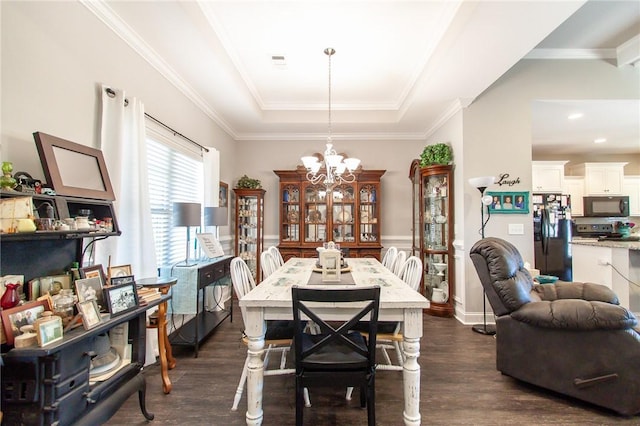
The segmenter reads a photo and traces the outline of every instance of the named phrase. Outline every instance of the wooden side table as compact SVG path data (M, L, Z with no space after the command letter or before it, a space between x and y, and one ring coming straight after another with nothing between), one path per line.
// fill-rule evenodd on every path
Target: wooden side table
M158 305L158 317L157 324L147 326L150 328L157 328L159 350L161 370L161 374L163 385L163 390L165 394L169 394L173 388L168 374L168 369L173 369L176 365L176 361L172 354L172 349L169 340L166 327L167 325L166 319L167 305L166 301ZM161 294L166 295L172 286L177 283L177 278L173 277L150 277L136 280L136 284L149 288L157 288Z

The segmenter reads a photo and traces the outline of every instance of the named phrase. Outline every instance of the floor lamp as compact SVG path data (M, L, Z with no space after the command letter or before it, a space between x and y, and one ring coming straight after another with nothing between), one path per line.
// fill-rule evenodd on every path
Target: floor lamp
M195 263L189 263L190 243L190 227L195 226L201 226L201 204L199 203L175 202L177 203L173 203L173 226L185 226L187 229L186 252L186 256L184 264L175 265L181 267L186 267L195 265Z
M484 214L485 207L490 205L492 201L492 197L488 195L484 195L484 192L488 186L495 182L495 177L491 176L486 176L469 179L469 183L480 191L481 195L481 236L483 240L485 237L485 227L490 215L485 222ZM487 325L486 318L486 296L483 288L483 324L473 325L471 329L475 332L486 335L494 335L496 332L495 327L491 325Z

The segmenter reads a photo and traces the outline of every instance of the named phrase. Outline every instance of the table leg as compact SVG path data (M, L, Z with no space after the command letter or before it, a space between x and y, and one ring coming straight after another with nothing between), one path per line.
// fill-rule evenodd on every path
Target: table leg
M420 405L420 378L421 372L418 360L420 353L420 338L422 335L422 314L421 310L405 310L403 341L402 347L405 358L403 365L404 405L403 419L405 425L417 426L421 424Z
M249 340L247 348L249 360L248 363L247 386L247 404L246 421L247 425L255 426L261 425L263 420L262 399L262 394L264 382L264 367L262 358L264 351L265 340L264 339L265 329L262 309L255 309L247 308L247 326L245 332Z
M175 367L175 359L173 358L171 346L167 335L166 312L167 307L166 301L158 305L158 340L162 380L163 384L163 390L166 395L172 391L172 385L168 373L168 369ZM169 287L162 287L160 290L162 294L167 294Z

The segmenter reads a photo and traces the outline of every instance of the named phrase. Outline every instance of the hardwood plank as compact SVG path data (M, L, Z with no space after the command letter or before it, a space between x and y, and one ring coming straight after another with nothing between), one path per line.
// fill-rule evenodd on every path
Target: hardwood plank
M426 425L502 425L525 424L548 425L606 425L611 424L640 425L640 417L622 417L610 411L519 382L495 370L495 338L472 332L471 328L453 319L424 315L424 335L421 346L421 405L422 423ZM230 410L246 354L246 348L240 340L243 319L236 313L233 324L226 320L200 348L198 359L189 348L173 347L178 366L169 373L174 388L168 396L163 393L158 364L146 368L147 386L147 409L156 415L153 424L218 425L245 425L246 390L237 412ZM311 389L311 407L305 410L305 425L366 425L366 410L360 408L358 390L351 401L345 401L343 389ZM263 407L265 414L265 425L295 425L294 376L273 376L265 378ZM401 371L379 371L376 376L376 412L378 425L401 425L403 403ZM137 395L133 395L109 421L107 425L147 425L140 412Z

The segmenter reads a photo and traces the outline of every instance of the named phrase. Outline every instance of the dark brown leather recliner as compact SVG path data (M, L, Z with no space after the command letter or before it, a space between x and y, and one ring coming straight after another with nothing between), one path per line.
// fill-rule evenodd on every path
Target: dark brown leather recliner
M536 284L525 267L521 255L511 243L498 238L485 238L476 243L471 250L470 255L496 317L497 369L502 373L523 381L608 408L624 415L640 414L640 336L635 315L619 305L617 296L606 286L592 283L560 282L553 284Z

